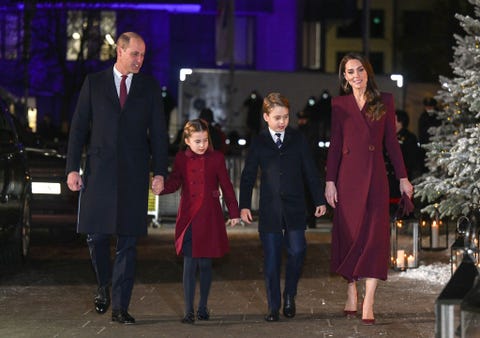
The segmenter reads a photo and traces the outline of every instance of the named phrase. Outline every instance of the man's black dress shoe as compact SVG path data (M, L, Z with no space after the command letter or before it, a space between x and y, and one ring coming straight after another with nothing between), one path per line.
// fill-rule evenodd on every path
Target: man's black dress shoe
M296 312L295 300L294 296L285 295L284 297L284 301L283 312L284 316L288 318L292 318L295 316Z
M265 321L270 322L274 322L279 320L279 311L277 310L270 310L268 314L264 317Z
M112 313L112 322L117 322L123 324L133 324L135 323L135 319L126 311L122 310L113 310Z
M104 314L108 309L110 304L110 297L109 288L107 287L100 287L97 289L97 293L94 299L94 303L96 312L100 314Z

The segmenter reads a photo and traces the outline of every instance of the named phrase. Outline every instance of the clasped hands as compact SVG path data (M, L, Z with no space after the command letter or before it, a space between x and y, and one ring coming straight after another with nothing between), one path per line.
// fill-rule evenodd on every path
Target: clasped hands
M152 179L152 183L151 187L152 191L155 195L159 195L164 189L164 177L160 175L155 175Z

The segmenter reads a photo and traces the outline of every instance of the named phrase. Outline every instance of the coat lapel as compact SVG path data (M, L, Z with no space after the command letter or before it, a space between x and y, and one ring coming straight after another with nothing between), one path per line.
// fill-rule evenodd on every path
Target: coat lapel
M104 79L106 95L108 98L112 103L114 105L118 106L119 111L120 109L120 104L119 99L116 88L115 83L113 71L113 68L108 68L104 73Z
M259 135L270 148L277 149L277 147L273 139L270 134L268 127L261 131Z
M127 103L129 97L136 97L141 96L145 89L146 91L144 84L146 82L141 79L145 79L143 78L141 73L136 73L138 74L133 74L132 81L129 92L127 98Z
M128 102L128 98L131 97L135 96L136 94L139 90L139 81L138 74L133 74L132 80L129 92L127 97L127 101L125 102Z
M290 143L292 138L291 131L290 127L287 127L285 130L283 143L282 148Z
M366 105L360 110L356 102L355 98L353 94L351 94L350 96L349 94L349 99L353 118L360 124L364 125L369 133L370 137L371 135L371 129L372 125L365 113Z

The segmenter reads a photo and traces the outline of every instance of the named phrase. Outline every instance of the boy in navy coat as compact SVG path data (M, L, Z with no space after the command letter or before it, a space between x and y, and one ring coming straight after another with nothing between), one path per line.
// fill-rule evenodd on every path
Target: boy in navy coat
M259 234L264 254L264 272L269 310L264 319L269 322L278 321L281 302L280 282L282 249L284 244L287 251L283 313L288 319L294 317L296 312L295 303L298 282L302 269L306 248L305 230L306 226L304 184L304 179L307 182L315 205L315 216L319 217L325 214L326 210L323 187L309 147L306 139L300 132L288 126L289 120L289 103L286 97L278 93L271 93L263 100L263 117L268 126L252 142L241 177L240 198L241 217L244 222L251 223L252 219L251 208L252 191L257 178L257 170L261 169L259 220Z

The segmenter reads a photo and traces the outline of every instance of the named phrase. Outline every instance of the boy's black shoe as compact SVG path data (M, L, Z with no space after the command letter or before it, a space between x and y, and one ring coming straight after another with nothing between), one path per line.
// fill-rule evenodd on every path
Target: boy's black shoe
M295 299L293 296L285 295L284 300L283 312L284 316L288 318L292 318L295 316L296 312Z
M117 322L123 324L133 324L135 323L135 319L126 311L122 310L113 310L112 313L112 322Z
M270 322L275 322L279 320L279 311L277 310L270 310L268 314L264 317L265 321Z

